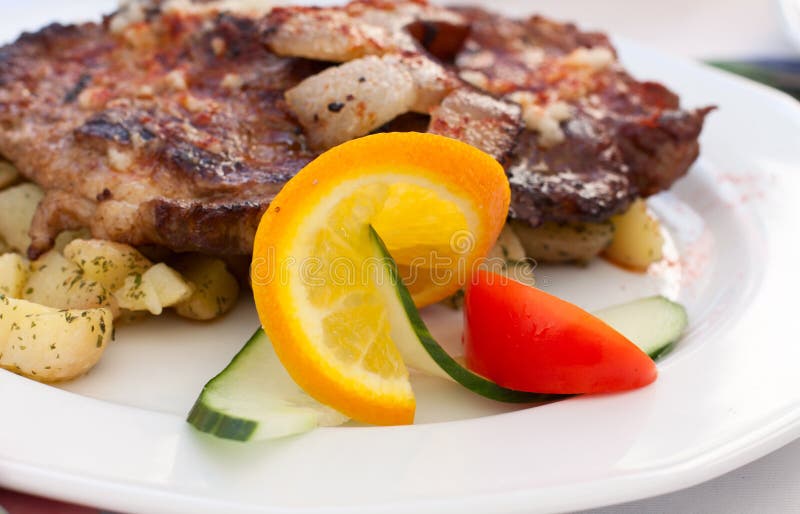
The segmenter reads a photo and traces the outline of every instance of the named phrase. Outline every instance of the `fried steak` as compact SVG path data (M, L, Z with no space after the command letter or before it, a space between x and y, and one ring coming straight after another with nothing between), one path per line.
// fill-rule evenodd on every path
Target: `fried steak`
M527 128L521 135L508 169L512 190L512 216L534 225L550 220L564 222L604 220L626 208L635 197L646 197L668 188L687 171L699 154L698 140L706 114L712 109L681 110L678 96L659 83L637 81L623 69L606 35L579 31L574 25L557 23L539 16L514 21L479 9L465 8L457 10L469 21L471 32L455 62L462 78L489 93L521 103Z
M87 226L95 237L137 245L154 244L174 250L221 255L248 255L260 216L280 187L332 140L314 132L337 127L337 113L354 116L347 138L377 129L420 128L464 140L491 153L506 165L512 186L511 216L535 225L550 220L564 222L603 220L625 209L633 199L663 190L684 174L698 154L698 138L707 109L681 111L677 96L659 84L635 81L621 67L607 38L543 19L511 20L476 9L444 9L416 1L362 0L340 8L277 8L264 17L217 11L212 8L177 10L158 2L136 4L137 18L124 24L112 15L99 24L51 25L0 49L0 153L47 191L31 227L32 258L49 249L59 231ZM347 69L383 70L382 65L407 82L407 95L379 121L342 82L329 85L343 99L298 105L304 99L291 92L329 88L319 77L347 77ZM380 96L384 87L378 77L352 76L358 94ZM387 97L397 98L397 91L385 90Z
M72 26L51 25L34 34L25 34L14 44L0 49L0 153L14 163L26 177L41 185L47 191L33 222L31 257L49 249L56 234L67 228L89 227L94 237L135 244L157 244L179 251L196 250L211 254L249 254L256 225L270 198L315 154L307 149L301 129L284 106L283 91L320 69L312 61L278 58L260 43L259 29L254 20L222 14L211 19L198 15L148 13L149 18L117 34L110 29L109 23Z

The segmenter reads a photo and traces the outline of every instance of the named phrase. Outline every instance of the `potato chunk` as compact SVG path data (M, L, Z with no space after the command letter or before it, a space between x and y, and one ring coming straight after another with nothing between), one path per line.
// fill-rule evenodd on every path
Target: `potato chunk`
M519 238L513 230L510 225L506 224L503 228L495 244L489 252L486 258L500 258L509 261L523 261L526 257L525 251Z
M96 281L87 278L82 270L76 265L57 252L51 251L31 263L31 271L23 292L23 298L28 301L59 309L86 309L106 307L115 315L119 313L116 301L106 288Z
M122 288L114 293L121 307L133 311L148 311L155 315L160 315L165 307L170 307L191 297L194 287L182 278L180 274L165 264L159 263L149 269L143 274L135 274L127 277Z
M22 296L29 272L29 261L19 254L13 253L8 253L0 256L0 294L13 298L21 298Z
M487 256L484 267L491 271L505 275L513 279L531 286L535 286L535 274L536 262L527 256L520 240L510 225L506 224L500 234L497 241Z
M175 310L179 315L190 319L201 320L210 320L220 316L227 312L234 306L239 294L239 284L235 277L228 271L224 262L219 259L198 255L184 256L175 266L182 273L184 277L193 283L195 287L193 294L186 300L176 305Z
M0 236L10 247L19 252L26 252L31 241L28 232L35 211L40 201L44 196L42 190L33 183L23 183L0 192Z
M142 275L152 266L151 262L133 247L124 244L95 239L77 239L67 244L64 250L64 256L82 269L87 279L97 281L110 291L115 291L122 287L127 276L137 274Z
M661 260L664 241L658 220L649 213L644 200L638 198L625 213L610 218L616 230L613 239L609 247L605 250L604 255L610 260L618 265L640 271L646 270L651 263Z
M159 263L147 270L143 276L143 280L151 283L156 293L162 307L171 307L190 298L194 290L194 286L189 283L176 271L163 263Z
M614 235L614 227L610 222L600 223L582 223L563 225L549 222L537 227L531 227L522 221L511 221L510 224L517 235L528 257L541 262L587 262L595 257L609 245Z
M15 166L8 162L0 159L0 190L14 183L19 177L19 173Z
M121 308L131 311L147 311L155 315L160 315L163 309L159 300L157 292L151 283L143 280L143 275L138 273L128 276L125 280L122 287L112 293Z
M82 375L97 363L112 337L113 329L112 313L107 309L73 310L58 310L22 300L8 298L0 295L0 367L37 380L49 382L66 380Z

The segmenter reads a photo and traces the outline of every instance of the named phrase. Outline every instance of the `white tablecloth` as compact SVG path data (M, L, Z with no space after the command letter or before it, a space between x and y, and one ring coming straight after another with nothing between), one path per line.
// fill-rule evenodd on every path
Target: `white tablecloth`
M587 511L586 514L666 514L689 513L718 514L783 514L800 512L800 439L748 465L708 482L680 491L644 500Z
M731 59L751 57L800 56L784 33L776 2L769 0L672 0L668 1L640 0L504 0L492 3L495 8L534 10L557 18L577 20L582 27L596 28L632 38L662 50L697 58L715 59ZM685 490L646 500L589 511L593 513L704 513L715 514L760 513L800 513L800 441L796 441L766 457L714 480ZM67 2L63 0L33 0L38 9L31 9L31 3L14 0L0 0L0 11L5 19L13 19L15 24L0 24L0 43L15 38L20 28L35 29L47 22L55 20L68 21L85 18L95 18L98 12L108 12L116 4L116 0L82 0L78 2Z

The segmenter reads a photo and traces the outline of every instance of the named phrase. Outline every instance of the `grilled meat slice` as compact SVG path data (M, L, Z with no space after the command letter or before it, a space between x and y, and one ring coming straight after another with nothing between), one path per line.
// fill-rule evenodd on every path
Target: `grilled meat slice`
M55 236L63 229L80 225L89 227L94 236L137 245L159 244L177 251L197 251L213 254L249 254L260 215L281 186L315 155L307 146L301 129L284 104L283 92L325 66L311 61L278 57L264 47L257 20L221 14L158 13L157 9L148 11L148 19L111 31L109 19L103 25L49 26L34 34L25 34L14 44L0 49L0 153L16 164L22 173L49 191L33 223L31 257L49 249Z
M520 103L528 129L521 136L508 170L512 188L512 216L534 225L549 220L564 222L604 220L626 208L634 198L653 194L666 189L687 171L699 153L698 138L708 109L680 110L678 97L660 84L635 80L623 70L607 37L601 34L581 32L574 25L557 23L538 16L523 20L511 20L473 7L458 10L470 22L471 32L455 62L461 77L482 90Z
M474 9L447 10L418 1L359 0L339 9L280 8L261 18L220 13L209 7L177 12L156 1L138 6L130 24L111 17L102 23L68 27L53 25L0 50L0 152L14 162L25 176L48 190L33 222L31 257L47 250L60 230L87 225L95 236L138 245L160 245L173 250L223 255L249 254L259 217L279 188L332 139L315 133L315 112L327 108L332 126L335 113L348 114L348 102L358 105L343 83L321 84L321 78L359 70L355 60L333 69L331 63L365 58L391 67L409 83L408 99L394 92L368 91L377 101L398 98L397 119L387 126L418 127L429 116L428 130L467 141L493 154L507 167L512 186L512 216L536 225L544 221L570 222L603 220L625 208L633 198L663 190L684 173L697 154L697 139L706 110L680 111L677 97L658 84L636 82L622 70L606 37L535 17L524 21L509 20ZM309 103L288 93L310 86L333 99ZM384 119L354 126L350 138L376 128ZM353 75L352 80L368 85L382 81Z

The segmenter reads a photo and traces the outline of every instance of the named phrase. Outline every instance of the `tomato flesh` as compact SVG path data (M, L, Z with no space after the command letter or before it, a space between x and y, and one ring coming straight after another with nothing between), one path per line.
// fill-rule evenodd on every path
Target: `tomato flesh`
M559 394L605 393L632 389L651 384L657 377L657 369L651 358L634 344L605 323L577 306L542 291L497 274L482 270L476 273L467 288L464 307L465 329L463 340L467 367L504 387L522 391Z

